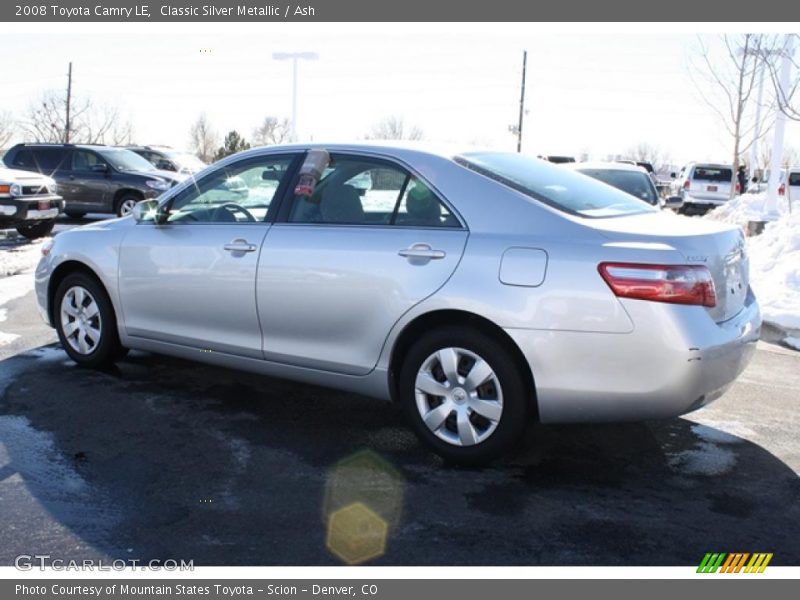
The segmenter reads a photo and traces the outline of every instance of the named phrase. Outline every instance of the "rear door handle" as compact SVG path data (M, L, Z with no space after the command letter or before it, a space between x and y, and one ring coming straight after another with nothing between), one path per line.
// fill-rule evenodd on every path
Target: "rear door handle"
M398 253L399 256L411 259L419 259L436 260L445 258L446 254L444 251L440 250L432 249L430 245L423 243L417 243L406 249L402 249Z
M227 251L237 253L244 253L256 251L257 247L255 244L252 244L243 239L237 239L224 245L223 248Z

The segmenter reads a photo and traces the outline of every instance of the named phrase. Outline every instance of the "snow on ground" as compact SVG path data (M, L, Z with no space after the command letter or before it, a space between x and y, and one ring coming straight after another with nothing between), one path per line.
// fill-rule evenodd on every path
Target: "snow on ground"
M7 319L7 309L3 306L13 300L27 295L34 287L34 280L33 271L41 255L40 250L41 242L33 242L18 246L0 248L0 328ZM0 329L0 346L6 345L17 339L18 335L4 332Z
M41 246L45 239L35 241L8 247L4 246L0 248L0 277L3 277L33 270L41 256Z
M789 212L785 197L778 200L779 219L767 224L762 234L748 238L748 250L750 258L751 284L759 302L765 320L785 330L800 330L800 204L795 201L794 212ZM766 193L758 194L743 194L709 213L705 218L746 226L748 221L764 220Z

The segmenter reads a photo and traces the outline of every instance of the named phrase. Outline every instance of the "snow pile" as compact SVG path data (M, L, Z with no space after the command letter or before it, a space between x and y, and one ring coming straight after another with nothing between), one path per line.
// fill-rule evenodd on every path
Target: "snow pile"
M750 221L764 221L767 213L766 206L767 193L763 192L756 194L743 194L736 197L706 214L705 218L743 226ZM782 216L788 213L787 198L779 197L777 203L778 215Z
M766 226L762 234L748 239L748 248L750 259L751 284L759 301L764 319L784 329L800 330L800 212L795 211Z
M4 277L33 270L41 257L41 246L44 240L39 240L12 246L5 246L0 247L0 277Z

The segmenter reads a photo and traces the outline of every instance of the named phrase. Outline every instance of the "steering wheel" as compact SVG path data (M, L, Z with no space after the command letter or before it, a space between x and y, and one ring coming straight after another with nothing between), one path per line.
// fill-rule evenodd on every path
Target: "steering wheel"
M256 220L254 216L246 209L240 205L232 202L227 202L215 208L212 215L212 219L215 221L219 220L218 217L220 215L222 210L226 210L228 214L237 212L244 215L247 222L255 222Z

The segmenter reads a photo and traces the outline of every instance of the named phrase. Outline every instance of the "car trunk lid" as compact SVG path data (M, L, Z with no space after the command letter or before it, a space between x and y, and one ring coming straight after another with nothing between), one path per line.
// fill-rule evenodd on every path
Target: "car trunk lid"
M716 322L728 320L740 312L744 305L749 284L749 266L743 233L740 228L709 220L679 216L666 213L647 213L622 217L590 220L589 224L602 235L616 242L657 242L671 246L683 256L686 264L707 266L714 281L717 300L715 306L706 309Z

